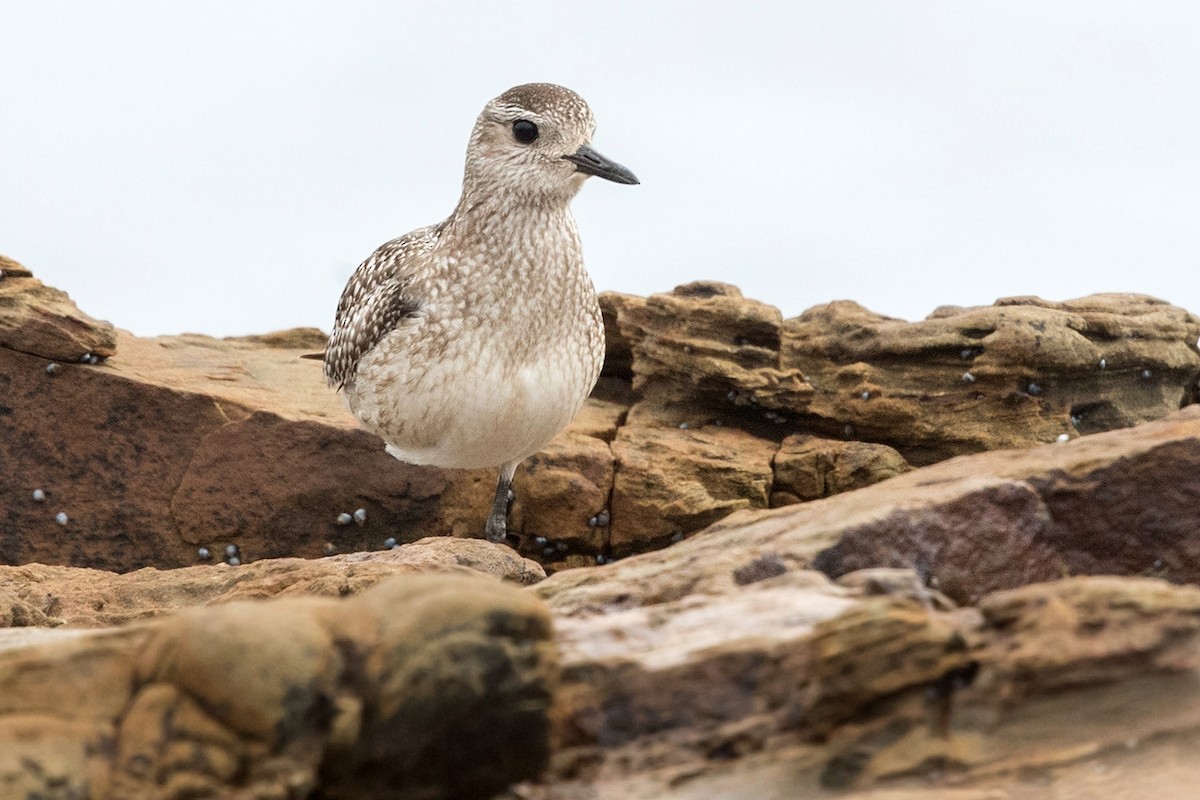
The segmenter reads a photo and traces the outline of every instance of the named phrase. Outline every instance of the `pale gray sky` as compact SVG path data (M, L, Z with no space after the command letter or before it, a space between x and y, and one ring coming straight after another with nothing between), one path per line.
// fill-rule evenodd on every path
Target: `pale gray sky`
M446 217L457 199L464 148L474 118L487 100L519 82L552 81L572 87L589 101L600 123L594 145L640 175L639 188L590 181L574 205L597 288L648 294L700 277L727 281L793 315L815 304L846 297L890 315L919 319L939 304L981 304L1015 293L1063 299L1101 291L1144 291L1200 313L1200 2L847 2L342 2L0 2L0 249L72 295L85 310L142 335L194 331L226 336L309 324L328 329L344 279L380 242Z

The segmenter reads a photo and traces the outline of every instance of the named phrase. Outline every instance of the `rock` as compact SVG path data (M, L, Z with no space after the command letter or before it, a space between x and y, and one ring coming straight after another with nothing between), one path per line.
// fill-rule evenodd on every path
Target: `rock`
M870 485L906 472L912 469L899 453L887 446L865 442L832 440L806 435L795 435L785 438L773 459L774 484L771 491L771 505L774 507L813 500Z
M700 586L675 600L560 611L557 621L564 682L559 702L559 748L543 790L521 795L528 798L641 796L695 798L720 796L902 798L915 773L951 770L955 792L927 785L921 797L1041 797L1025 787L1076 787L1080 762L1105 771L1114 751L1147 765L1149 786L1177 789L1200 775L1188 746L1200 738L1200 706L1179 699L1193 696L1200 655L1200 590L1139 578L1079 578L1025 587L984 597L979 609L946 610L902 591L866 594L830 585L813 572L795 571L743 586ZM615 593L628 584L614 566L590 570ZM1162 763L1165 749L1176 775L1162 775L1149 765ZM668 550L631 560L664 560Z
M579 419L522 471L510 526L522 552L557 570L663 546L735 511L788 504L871 483L904 468L904 461L923 463L957 453L1055 439L1073 417L1082 432L1123 425L1163 414L1197 394L1196 318L1164 303L1134 296L1100 296L1058 305L1024 298L984 309L946 310L919 324L887 320L847 303L821 307L785 323L776 308L748 299L726 283L700 282L647 298L608 294L602 298L611 362ZM380 440L360 430L321 376L319 363L300 358L323 346L322 332L307 328L223 341L193 334L145 340L90 322L61 297L13 266L0 289L11 339L0 341L0 388L7 411L0 415L0 477L10 489L1 516L0 562L66 564L118 571L191 565L196 548L236 545L247 559L305 556L376 549L392 538L403 544L429 536L478 537L491 502L494 470L452 471L406 466L384 454ZM116 356L97 366L64 361L46 373L49 340ZM964 351L979 376L968 390L957 372ZM113 338L114 345L67 336L77 329ZM367 523L340 527L337 519L362 508ZM607 512L609 525L582 526Z
M77 363L85 354L108 358L116 352L115 330L110 323L95 320L78 309L65 292L45 285L32 276L31 272L15 261L0 255L0 347L19 351L50 360Z
M956 602L969 605L986 593L1072 574L1154 574L1180 582L1200 582L1200 565L1195 558L1200 517L1200 407L1193 406L1161 421L1023 451L1003 451L967 456L914 471L850 493L768 511L738 511L656 557L631 557L609 567L606 572L559 572L536 589L562 612L606 607L617 601L608 593L615 585L623 604L651 604L678 599L693 591L722 591L735 584L735 572L752 559L769 552L790 569L813 567L835 577L867 567L910 568Z
M308 349L318 353L323 353L328 340L328 334L315 327L302 327L272 332L266 334L235 337L226 337L224 341L241 342L256 344L261 344L270 347L285 349Z
M109 626L162 615L190 607L215 605L241 600L304 596L337 597L360 594L390 577L417 572L444 572L488 575L525 586L544 579L545 573L538 563L522 558L510 548L479 540L438 538L399 546L393 550L347 554L317 559L282 558L253 561L234 567L219 563L166 570L146 568L124 574L93 569L35 564L0 569L0 627L64 625L76 628Z
M612 525L609 543L613 555L621 556L667 545L687 533L704 527L737 509L766 508L772 480L771 463L777 444L735 428L707 426L700 430L626 426L621 428L611 448L618 462L612 496Z
M1156 419L1179 408L1200 374L1200 318L1159 300L1139 295L1105 294L1057 304L1034 298L1007 298L990 307L941 310L922 322L911 323L884 317L847 301L816 307L783 324L781 366L801 370L817 388L808 410L833 434L850 425L856 438L889 444L914 464L927 464L959 454L1053 442L1060 434L1094 433Z
M99 366L62 363L57 373L48 375L44 358L0 347L0 389L11 412L0 416L0 474L12 489L2 510L8 534L0 532L0 563L40 562L126 571L148 566L167 568L193 564L198 546L217 553L232 542L249 558L325 555L330 544L336 553L378 549L388 537L406 543L431 535L479 536L496 480L492 470L454 471L407 466L386 455L379 439L359 429L320 376L320 363L299 359L299 350L190 335L143 340L120 332L120 355ZM615 434L616 420L625 414L619 400L598 400L583 420L593 432ZM539 490L546 505L522 512L532 529L547 530L552 523L537 521L543 510L551 517L579 501L572 488L564 497ZM338 526L337 516L365 508L367 525ZM567 459L578 464L594 457L596 449L587 442ZM35 488L46 494L44 503L31 499ZM54 520L59 511L69 517L65 527ZM54 425L46 425L46 409L54 409Z
M744 298L735 286L714 282L699 282L677 287L671 294L656 294L644 300L624 295L608 295L604 300L617 330L610 349L618 363L624 360L625 347L629 347L633 390L643 397L656 400L686 398L692 395L709 403L728 404L727 396L733 391L739 404L753 403L769 409L797 410L805 408L813 391L798 371L780 369L780 345L782 318L777 308Z
M596 525L598 515L608 514L614 466L612 449L604 440L574 433L559 437L527 460L518 468L513 485L515 496L511 516L516 528L521 531L521 551L557 568L595 564L595 555L605 549L608 538L608 525Z
M0 796L11 797L180 798L187 797L488 798L517 780L536 776L548 761L550 692L556 671L548 616L532 597L490 580L457 576L407 576L346 600L290 599L192 610L146 624L0 648Z

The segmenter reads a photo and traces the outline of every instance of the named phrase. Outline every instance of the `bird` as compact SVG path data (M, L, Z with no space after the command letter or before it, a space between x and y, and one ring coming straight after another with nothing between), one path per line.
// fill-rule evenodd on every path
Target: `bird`
M591 147L596 121L587 103L574 91L551 83L530 83L511 88L485 104L469 137L460 199L447 219L383 243L355 270L342 292L323 358L325 379L339 392L363 427L382 438L389 454L406 463L460 469L497 468L496 494L483 533L492 542L512 542L506 520L515 468L556 436L579 411L599 377L605 353L604 328L597 295L583 262L581 242L569 203L592 175L619 184L638 185L635 173Z

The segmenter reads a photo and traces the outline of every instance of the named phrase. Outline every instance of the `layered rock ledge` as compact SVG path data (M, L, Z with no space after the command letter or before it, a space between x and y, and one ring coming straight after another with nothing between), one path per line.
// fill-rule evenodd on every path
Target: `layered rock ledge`
M191 335L144 340L89 318L14 262L0 261L0 479L0 711L0 797L319 798L853 798L857 800L1047 800L1194 796L1200 725L1200 319L1147 296L1099 295L1060 304L1019 297L978 309L942 308L920 323L886 319L845 301L815 308L792 320L720 283L694 283L654 297L604 296L609 348L603 380L575 424L521 469L512 516L518 551L474 539L490 501L492 475L409 468L384 455L380 441L357 429L302 353L321 348L321 333L307 329L225 341Z

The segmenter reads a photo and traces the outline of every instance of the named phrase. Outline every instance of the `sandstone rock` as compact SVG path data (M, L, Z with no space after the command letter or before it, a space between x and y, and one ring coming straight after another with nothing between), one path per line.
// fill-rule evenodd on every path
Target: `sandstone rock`
M1195 317L1145 297L1101 296L1059 305L1024 299L985 309L945 311L922 323L891 322L844 304L832 304L785 323L774 308L741 297L735 288L709 281L646 299L606 294L602 303L610 339L610 366L575 425L530 463L548 477L544 486L523 471L511 527L523 552L557 569L665 545L737 509L781 505L874 481L904 467L883 442L919 463L963 451L1034 442L1063 429L1065 397L1081 430L1096 430L1159 415L1196 393ZM492 470L459 472L406 466L385 455L378 439L359 430L321 378L319 363L298 358L324 340L314 328L220 341L194 334L145 340L118 332L120 355L96 367L64 362L49 375L40 331L58 330L58 312L32 277L5 279L10 320L22 319L19 340L0 347L0 389L11 412L0 415L0 476L10 488L0 514L0 563L46 562L118 570L189 565L197 548L236 545L251 559L374 550L391 538L407 543L429 535L478 536L492 498ZM936 392L967 339L978 388L1037 378L1039 393L984 394L972 400ZM796 450L797 437L826 434L826 456ZM364 509L366 525L338 526L338 515ZM1135 360L1151 373L1129 386ZM582 527L607 512L611 526ZM70 340L104 355L108 345ZM813 377L819 391L802 379L797 364ZM47 493L44 504L30 500L35 488ZM1090 361L1107 357L1105 371Z
M777 444L732 427L707 426L701 430L624 426L612 446L617 463L612 499L611 553L619 556L663 546L738 509L767 507L772 478L771 463Z
M870 485L906 472L912 469L899 453L887 446L865 442L832 440L805 435L796 435L785 438L773 459L774 483L771 494L771 506L780 506L817 499Z
M107 358L115 353L116 344L113 326L109 323L96 320L79 310L64 292L40 283L25 267L0 254L0 348L8 348L49 359L75 363L88 354Z
M1061 434L1094 433L1158 418L1180 407L1200 373L1200 317L1146 296L1108 294L1055 304L1035 298L1008 298L990 307L940 310L925 321L910 323L877 315L849 301L818 306L783 324L781 366L801 370L817 388L808 410L834 433L850 425L854 437L892 445L913 464L926 464L958 454L1052 442Z
M565 682L559 701L558 749L548 781L521 794L524 798L721 797L916 798L913 776L932 769L952 776L950 787L918 780L922 797L1058 797L1076 783L1080 761L1101 770L1114 750L1156 760L1167 742L1178 751L1171 762L1178 774L1148 775L1148 785L1177 791L1200 775L1186 745L1199 739L1200 590L1137 578L1080 578L1025 587L984 598L980 609L939 610L903 591L870 596L828 585L815 573L800 571L713 593L710 583L671 601L561 611L558 624ZM590 570L611 584L610 596L626 585L614 568ZM639 557L663 560L669 551ZM1030 785L1047 794L1026 793Z
M598 525L598 516L608 514L614 466L612 449L602 439L572 433L557 438L541 451L528 459L519 467L513 485L516 497L510 514L514 525L522 534L521 549L532 557L555 566L581 566L595 563L595 556L604 550L608 537L607 525Z
M716 282L698 282L678 287L670 294L656 294L644 300L624 295L608 295L604 300L617 331L610 349L618 363L623 361L624 348L629 348L634 391L647 398L659 400L695 394L699 399L722 404L734 399L743 404L753 403L766 408L793 411L805 408L813 391L799 371L780 369L780 345L782 318L778 309L756 301L744 299L736 287Z
M613 590L627 603L648 604L677 599L692 591L722 591L736 583L735 572L753 560L768 554L790 569L813 566L835 577L870 566L912 568L958 603L970 603L989 592L1076 573L1155 574L1182 582L1200 582L1200 562L1196 557L1200 518L1200 407L1192 406L1164 420L1024 451L1004 451L966 456L909 473L851 493L769 511L737 512L658 556L626 558L603 573L566 571L553 576L535 589L563 613L611 605Z
M408 576L344 601L302 599L228 605L189 611L150 623L0 649L0 797L184 798L189 797L274 798L317 796L332 798L488 798L518 779L536 776L548 758L548 707L556 673L548 616L532 598L494 581L453 576Z
M55 374L46 373L46 358L0 347L0 388L12 413L0 415L0 474L10 489L0 510L0 563L44 562L125 571L147 566L176 567L194 563L197 548L204 545L216 553L233 543L250 559L379 549L389 537L405 543L432 535L478 536L491 501L495 478L492 469L462 472L407 466L386 455L378 438L361 431L321 379L319 363L300 359L296 349L190 335L144 340L121 332L120 355L99 366L62 363ZM537 519L543 510L550 518L579 502L573 488L561 483L565 496L537 490L545 505L524 506L521 518L534 530L546 531L554 523ZM624 409L617 398L597 401L583 420L592 432L613 434ZM338 514L365 509L366 525L337 525ZM592 459L596 449L588 442L567 457L572 464ZM32 499L36 488L46 493L44 503ZM67 525L56 522L58 512L67 514ZM47 424L47 409L53 409L53 424ZM597 490L607 497L611 483Z
M478 540L437 538L400 546L390 551L356 553L317 559L280 558L256 561L233 567L220 563L167 570L145 568L124 574L93 569L35 564L0 569L0 627L62 625L76 628L109 626L165 614L190 607L214 605L240 600L306 596L336 597L359 594L391 576L420 572L481 573L525 586L545 578L540 564L520 557L510 548Z

